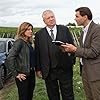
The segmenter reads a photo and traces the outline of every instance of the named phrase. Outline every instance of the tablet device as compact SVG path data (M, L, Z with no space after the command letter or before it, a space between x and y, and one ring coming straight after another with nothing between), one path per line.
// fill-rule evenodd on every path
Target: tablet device
M52 41L53 44L60 46L63 44L67 44L61 41Z

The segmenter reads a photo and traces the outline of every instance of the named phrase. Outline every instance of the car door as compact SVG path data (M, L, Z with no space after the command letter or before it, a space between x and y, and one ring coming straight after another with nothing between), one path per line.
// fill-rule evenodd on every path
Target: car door
M7 52L6 57L9 53L9 51L13 45L14 42L15 41L10 39L7 43L7 49L6 54ZM9 68L6 68L7 70L7 75L11 74L11 73L8 69Z

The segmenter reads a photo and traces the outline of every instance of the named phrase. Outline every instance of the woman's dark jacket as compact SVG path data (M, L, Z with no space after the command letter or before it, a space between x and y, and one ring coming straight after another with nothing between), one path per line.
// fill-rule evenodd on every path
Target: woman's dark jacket
M19 73L29 74L30 72L30 50L29 49L30 43L26 42L22 39L17 39L14 44L10 51L6 61L5 64L9 69L12 73L13 71L14 76ZM33 59L33 63L34 63L32 67L31 65L32 69L35 65L35 59Z

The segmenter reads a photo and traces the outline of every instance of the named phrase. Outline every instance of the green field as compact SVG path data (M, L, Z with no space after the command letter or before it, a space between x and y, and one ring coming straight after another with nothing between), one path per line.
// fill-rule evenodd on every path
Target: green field
M15 34L16 36L17 31L17 27L0 27L0 37L10 37L14 38ZM81 28L75 28L77 27L73 28L69 27L69 29L71 32L72 33L78 34L77 35L78 37L81 30ZM39 30L40 29L42 28L33 28L33 34Z
M17 32L17 27L0 27L0 37L4 38L9 37L14 38ZM34 28L33 30L33 34L40 29L41 28Z

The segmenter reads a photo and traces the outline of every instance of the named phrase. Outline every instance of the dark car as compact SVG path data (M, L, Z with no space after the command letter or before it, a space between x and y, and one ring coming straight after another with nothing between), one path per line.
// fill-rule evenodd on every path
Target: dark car
M11 75L11 73L8 69L4 64L5 61L10 49L11 49L12 46L15 40L11 38L0 38L0 89L2 89L5 81L7 80L5 79L8 79Z

